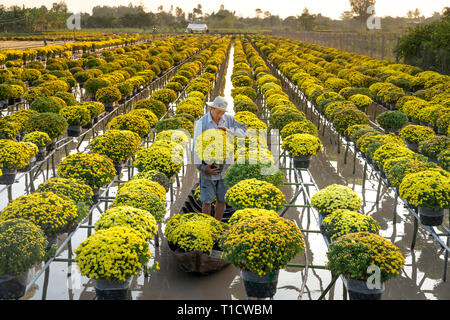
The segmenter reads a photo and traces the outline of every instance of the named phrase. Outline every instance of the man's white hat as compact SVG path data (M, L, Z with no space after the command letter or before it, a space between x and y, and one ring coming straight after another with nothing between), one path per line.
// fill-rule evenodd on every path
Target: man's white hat
M212 107L222 111L226 112L227 110L228 103L224 97L218 96L217 96L213 102L206 102L206 104L210 107Z

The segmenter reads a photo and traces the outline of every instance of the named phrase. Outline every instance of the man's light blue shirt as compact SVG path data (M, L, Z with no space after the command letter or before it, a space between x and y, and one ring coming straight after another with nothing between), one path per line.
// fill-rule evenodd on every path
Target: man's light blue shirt
M225 163L223 168L220 174L212 176L205 173L204 170L205 165L202 162L198 157L194 151L195 141L198 136L203 132L209 129L218 129L219 125L225 127L229 129L228 133L234 136L243 138L247 136L247 128L245 124L236 121L232 115L225 113L220 120L218 124L214 122L209 111L208 113L198 120L195 124L193 142L192 150L194 155L194 162L197 167L200 171L201 177L206 179L213 180L222 180L229 165L231 164Z

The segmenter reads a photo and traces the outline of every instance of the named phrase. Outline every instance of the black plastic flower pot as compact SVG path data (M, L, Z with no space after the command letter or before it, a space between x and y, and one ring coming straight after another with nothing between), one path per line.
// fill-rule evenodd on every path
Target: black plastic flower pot
M15 177L17 172L16 170L12 170L7 168L3 168L2 170L2 174L0 177L0 185L10 185L14 183L15 183Z
M81 127L84 129L91 129L93 126L93 121L92 119L89 123Z
M34 274L34 268L30 268L29 270L19 275L10 275L8 274L0 275L0 300L6 299L11 300L18 299L22 297L25 293L26 287L28 281Z
M422 224L428 226L437 226L442 225L444 216L444 209L436 210L427 208L419 207L419 217Z
M56 139L52 139L52 142L46 147L46 151L49 152L53 151L56 147Z
M396 129L388 129L384 130L386 134L392 133L396 135L399 135L400 130Z
M41 147L38 152L36 156L36 161L42 161L44 160L47 153L46 147Z
M274 296L277 288L279 269L273 274L269 274L264 276L260 276L252 272L244 270L242 269L240 274L245 286L246 293L249 298L270 298Z
M98 203L99 200L100 190L98 187L97 189L93 189L93 194L94 194L92 198L93 205L94 204Z
M347 289L349 294L349 300L381 300L382 294L384 290L384 284L382 284L380 289L375 288L373 289L368 288L366 281L353 279L347 279L346 281L347 285Z
M382 294L367 294L356 292L349 290L348 289L349 299L350 300L381 300Z
M96 289L96 300L102 300L106 301L111 300L109 301L120 300L131 300L131 293L127 290L100 290Z
M100 279L94 281L94 285L96 293L96 300L131 300L129 289L130 285L130 280L124 281L112 281Z
M418 151L418 144L406 142L407 147L412 151L417 153Z
M380 172L381 171L377 163L372 160L373 161L371 161L373 166L375 170L375 171Z
M124 166L124 162L115 162L113 163L116 171L116 175L120 175L121 172Z
M6 109L8 106L8 100L0 100L0 109Z
M81 133L81 126L69 126L67 129L67 135L70 137L78 137Z
M114 103L104 103L105 111L106 112L112 112L114 109Z
M294 168L301 169L308 169L310 164L311 159L311 155L307 155L309 156L294 156L293 160L294 164Z

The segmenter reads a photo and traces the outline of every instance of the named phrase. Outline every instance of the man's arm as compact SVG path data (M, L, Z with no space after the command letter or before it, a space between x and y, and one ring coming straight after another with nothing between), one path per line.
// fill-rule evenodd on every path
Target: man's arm
M200 120L195 123L193 142L192 145L192 150L194 159L194 163L196 166L198 170L203 171L205 170L205 166L202 162L198 157L194 150L195 146L195 141L197 138L202 132L202 123Z
M237 137L242 138L246 137L248 134L247 128L246 125L237 121L236 121L234 117L230 115L228 120L229 124L228 132Z

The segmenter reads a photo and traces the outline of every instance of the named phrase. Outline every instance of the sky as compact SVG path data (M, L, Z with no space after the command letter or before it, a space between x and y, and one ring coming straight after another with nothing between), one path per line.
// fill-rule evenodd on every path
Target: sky
M300 14L305 6L312 13L319 13L337 20L343 11L349 11L351 8L348 0L299 0L295 1L289 0L181 0L177 1L169 0L117 0L113 1L101 0L65 0L71 12L87 12L91 13L93 7L100 5L107 5L112 6L127 5L131 3L135 5L143 4L146 11L156 12L158 6L163 5L165 10L169 10L171 5L181 7L185 12L189 12L200 3L204 12L209 13L214 11L217 12L221 4L225 4L225 9L241 14L245 17L255 17L255 8L259 8L263 11L269 11L274 15L278 15L282 18L293 15ZM375 7L377 16L406 16L407 11L418 7L427 18L435 11L441 12L444 7L450 5L448 0L429 0L425 1L421 0L377 0ZM2 0L1 3L7 7L14 5L33 7L44 5L51 7L52 2L57 2L60 0Z

